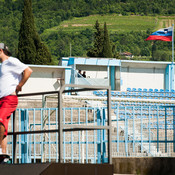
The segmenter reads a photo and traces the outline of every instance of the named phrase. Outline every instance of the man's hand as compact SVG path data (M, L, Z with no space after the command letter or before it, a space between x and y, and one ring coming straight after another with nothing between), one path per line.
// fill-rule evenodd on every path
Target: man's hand
M30 76L32 72L32 68L31 70L29 67L25 69L23 73L21 81L19 83L16 88L16 94L23 89L22 88L22 87L26 82Z
M19 91L22 91L22 87L19 85L17 85L16 89L16 93L17 95Z

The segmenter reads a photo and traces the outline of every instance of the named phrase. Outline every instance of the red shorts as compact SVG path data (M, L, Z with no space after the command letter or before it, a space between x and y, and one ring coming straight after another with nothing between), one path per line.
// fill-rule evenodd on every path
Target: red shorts
M11 95L1 98L0 99L0 123L2 123L3 124L5 128L5 132L4 135L7 136L8 129L8 125L10 118L11 114L15 111L18 104L18 97L15 95Z

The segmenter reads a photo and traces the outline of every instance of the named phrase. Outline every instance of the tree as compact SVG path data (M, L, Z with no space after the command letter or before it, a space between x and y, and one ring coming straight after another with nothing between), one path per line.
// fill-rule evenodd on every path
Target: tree
M97 30L94 33L94 44L93 48L89 49L88 54L87 52L87 56L94 57L98 57L111 58L113 57L112 48L109 37L106 23L105 21L104 26L104 30L101 29L98 20L97 20L94 27Z
M148 47L144 47L141 51L141 56L150 56L150 52Z
M18 52L17 56L21 61L27 64L51 64L52 60L51 59L51 55L47 47L42 43L38 33L37 34L36 29L34 21L34 17L32 11L32 4L31 0L24 0L24 5L22 19L19 34Z
M105 58L112 58L113 57L111 44L110 41L108 34L107 26L106 25L106 21L104 24L104 34L103 47L102 56Z
M139 47L134 45L133 44L132 50L132 54L135 56L139 56L141 51Z
M103 31L100 27L100 25L98 21L99 20L97 20L94 27L96 30L94 34L94 47L88 51L87 56L94 57L102 57L103 46L103 42L104 38L103 35Z

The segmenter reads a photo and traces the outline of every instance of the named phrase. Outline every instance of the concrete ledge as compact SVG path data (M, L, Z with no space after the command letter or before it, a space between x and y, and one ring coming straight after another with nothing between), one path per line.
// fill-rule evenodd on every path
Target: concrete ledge
M112 163L113 161L114 170L114 174L131 174L148 175L175 175L175 158L161 157L157 157L151 158L151 157L149 158L113 158Z
M113 165L109 164L84 164L62 163L35 163L31 164L0 164L0 175L113 175Z
M41 174L42 175L58 175L56 174L65 175L113 175L113 165L107 164L78 164L64 163L53 163L45 169Z
M50 163L37 163L33 164L0 164L0 175L25 175L23 174L28 175L38 175L46 169L47 169L48 166L50 166Z

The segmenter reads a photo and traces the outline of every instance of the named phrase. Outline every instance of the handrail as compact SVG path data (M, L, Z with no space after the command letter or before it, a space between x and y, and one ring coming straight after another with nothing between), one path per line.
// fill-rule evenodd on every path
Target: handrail
M112 153L111 143L112 142L111 135L111 116L110 118L111 112L110 113L111 103L111 94L110 87L108 86L104 87L98 86L76 85L72 84L66 84L62 86L59 91L55 91L39 92L34 93L18 94L18 97L31 96L48 94L52 94L57 93L58 95L58 127L57 129L45 130L32 131L18 132L15 131L15 120L13 120L13 132L9 132L8 135L13 135L13 163L16 163L16 136L22 134L36 134L41 133L58 132L59 140L59 162L63 161L62 160L62 153L63 147L61 143L63 143L62 136L62 132L70 131L91 130L108 130L108 154L109 160L108 158L108 163L112 164L112 158L111 151ZM107 99L108 103L107 104L108 122L107 121L108 126L83 126L81 127L76 125L76 126L71 127L64 124L63 124L62 120L63 122L62 105L62 93L70 92L83 91L97 90L100 89L107 90ZM70 89L66 90L66 87L73 87L77 89ZM15 117L15 113L14 111L14 115Z
M60 92L58 91L49 91L45 92L41 92L31 93L20 94L16 95L19 97L30 96L42 95L49 94L54 94Z

